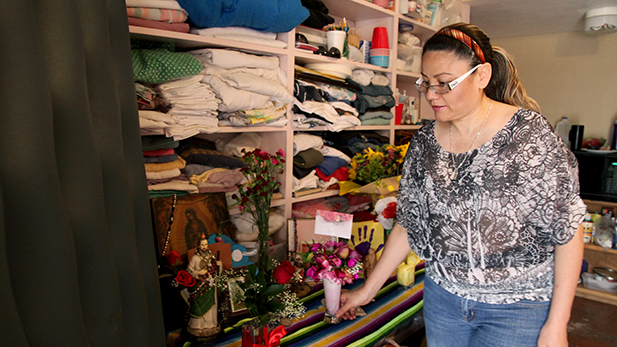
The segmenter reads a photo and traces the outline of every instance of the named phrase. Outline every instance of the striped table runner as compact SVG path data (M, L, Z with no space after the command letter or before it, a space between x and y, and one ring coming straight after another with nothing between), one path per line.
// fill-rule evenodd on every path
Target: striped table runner
M423 307L424 269L424 262L416 267L416 279L414 285L410 287L403 287L398 284L394 275L390 278L376 296L375 300L363 307L367 315L337 324L328 324L323 322L325 308L321 301L324 296L322 288L302 299L308 310L302 319L294 321L291 326L286 328L287 333L281 341L281 346L312 346L351 346L355 347L370 346L386 336L397 327L413 317ZM229 328L226 332L227 336L214 342L214 346L221 347L236 347L241 346L241 334L238 327L242 324L240 323L235 327ZM353 284L343 287L351 290L362 285L363 280L357 280Z

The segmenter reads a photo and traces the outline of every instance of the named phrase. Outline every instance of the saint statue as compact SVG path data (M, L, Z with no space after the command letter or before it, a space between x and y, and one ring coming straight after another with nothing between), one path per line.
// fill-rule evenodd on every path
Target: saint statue
M189 313L190 317L187 329L190 334L203 337L217 335L221 330L218 324L217 293L215 281L222 271L222 264L209 249L207 237L203 233L199 240L199 244L195 253L191 258L188 265L187 270L197 281L196 285L190 288L189 301Z

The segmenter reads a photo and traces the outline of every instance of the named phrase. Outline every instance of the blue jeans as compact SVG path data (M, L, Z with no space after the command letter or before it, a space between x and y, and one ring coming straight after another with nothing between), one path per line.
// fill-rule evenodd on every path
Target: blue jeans
M428 347L461 347L536 346L540 331L548 316L550 302L539 302L523 300L512 304L488 304L462 298L447 291L425 276L424 286L424 314L427 343Z

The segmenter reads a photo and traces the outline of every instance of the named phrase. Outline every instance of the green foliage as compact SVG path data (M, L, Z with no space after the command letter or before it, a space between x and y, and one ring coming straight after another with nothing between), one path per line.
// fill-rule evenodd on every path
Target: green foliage
M276 313L284 309L284 305L278 301L278 296L286 290L286 287L272 280L273 274L272 262L268 255L268 259L263 264L267 264L261 272L256 265L252 264L248 266L248 273L243 284L240 285L244 288L245 304L251 316L260 320L261 323L266 324L270 318L270 313Z

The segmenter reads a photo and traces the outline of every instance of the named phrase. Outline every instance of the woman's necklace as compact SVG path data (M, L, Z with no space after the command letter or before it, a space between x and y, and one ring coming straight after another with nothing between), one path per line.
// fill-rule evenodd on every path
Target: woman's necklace
M453 154L452 145L452 132L451 128L452 122L450 122L449 127L450 149L451 159L454 169L450 177L451 180L455 180L457 178L459 169L463 164L466 160L470 152L474 146L479 136L490 113L492 106L493 100L491 99L490 105L485 117L477 134L469 149L466 153L464 157L457 167Z

